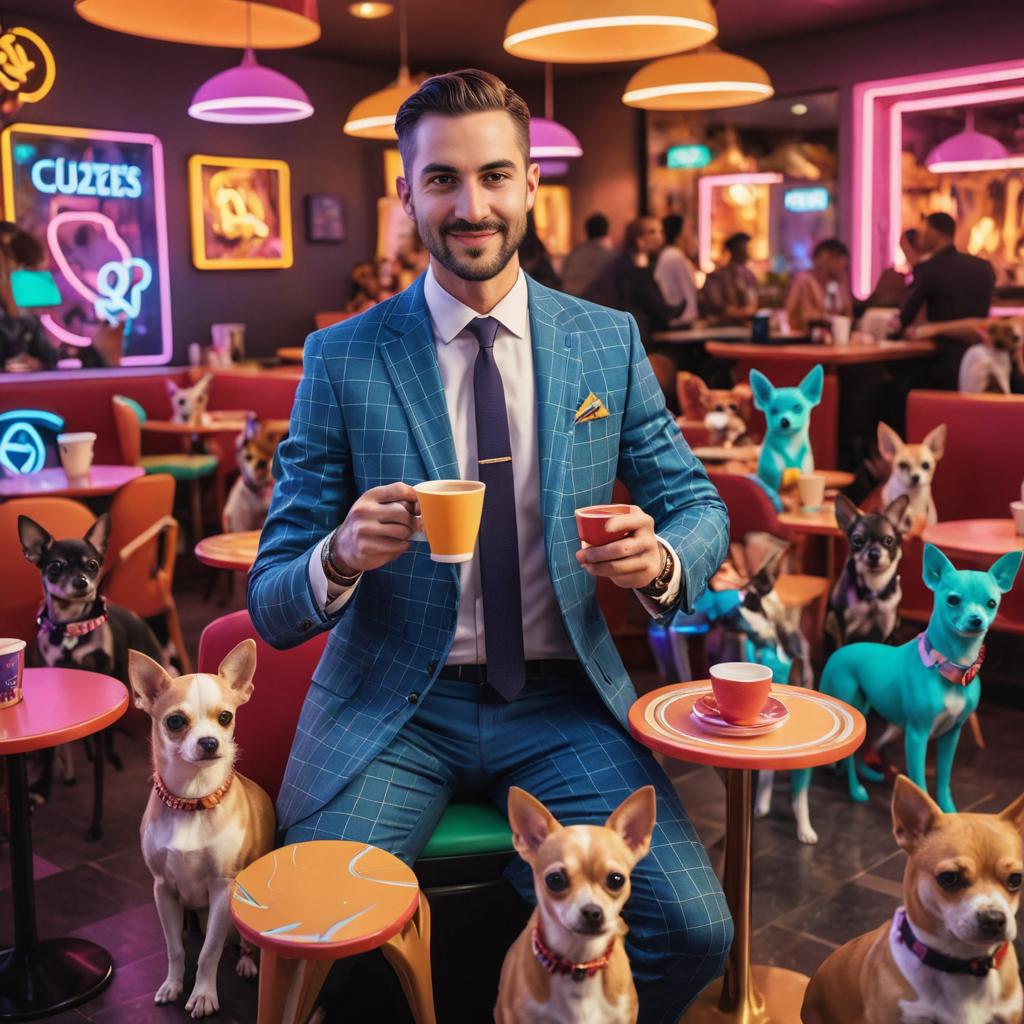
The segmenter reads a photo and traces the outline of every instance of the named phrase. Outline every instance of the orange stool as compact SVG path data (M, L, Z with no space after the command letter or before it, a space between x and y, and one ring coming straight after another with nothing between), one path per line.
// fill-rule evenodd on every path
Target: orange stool
M305 1024L334 961L379 947L399 978L416 1024L436 1024L431 980L429 907L412 870L392 854L364 843L327 840L292 844L266 854L237 875L232 889L231 914L241 936L261 950L258 1024Z

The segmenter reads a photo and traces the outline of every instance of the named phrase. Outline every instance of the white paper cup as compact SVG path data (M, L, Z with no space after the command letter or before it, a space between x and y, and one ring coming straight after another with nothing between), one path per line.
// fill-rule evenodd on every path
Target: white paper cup
M1011 512L1015 523L1016 534L1019 536L1024 536L1024 500L1020 501L1015 501L1010 503Z
M70 479L79 479L89 475L94 455L94 444L97 438L94 432L60 433L57 438L59 454L66 476Z
M797 484L803 511L814 512L820 511L823 503L826 486L826 478L819 474L807 474L799 476Z
M844 346L849 345L852 322L851 317L843 315L834 315L830 318L830 322L833 344L837 346Z

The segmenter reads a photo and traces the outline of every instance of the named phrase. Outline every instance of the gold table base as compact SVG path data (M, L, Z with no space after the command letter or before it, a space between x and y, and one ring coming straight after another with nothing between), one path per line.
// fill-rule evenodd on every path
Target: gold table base
M723 986L723 980L717 981L704 990L682 1019L682 1024L800 1024L800 1012L806 989L810 979L805 975L778 967L754 965L751 969L751 982L747 988L747 999L733 1010L720 1010Z

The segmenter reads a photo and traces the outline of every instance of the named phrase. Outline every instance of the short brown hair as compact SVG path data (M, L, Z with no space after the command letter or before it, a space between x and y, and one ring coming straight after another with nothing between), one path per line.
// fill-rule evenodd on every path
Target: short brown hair
M529 165L529 133L530 111L523 98L495 75L478 69L464 69L428 78L401 106L396 117L395 125L404 166L409 169L415 150L415 128L422 117L429 114L453 117L477 112L504 111L511 116L526 165Z

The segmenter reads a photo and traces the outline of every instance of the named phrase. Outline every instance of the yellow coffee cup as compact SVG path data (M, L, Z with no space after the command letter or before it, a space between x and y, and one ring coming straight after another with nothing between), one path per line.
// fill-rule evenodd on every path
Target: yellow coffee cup
M449 480L436 480L415 484L425 534L430 547L432 560L444 563L460 563L472 559L478 535L484 501L485 483L477 481Z

